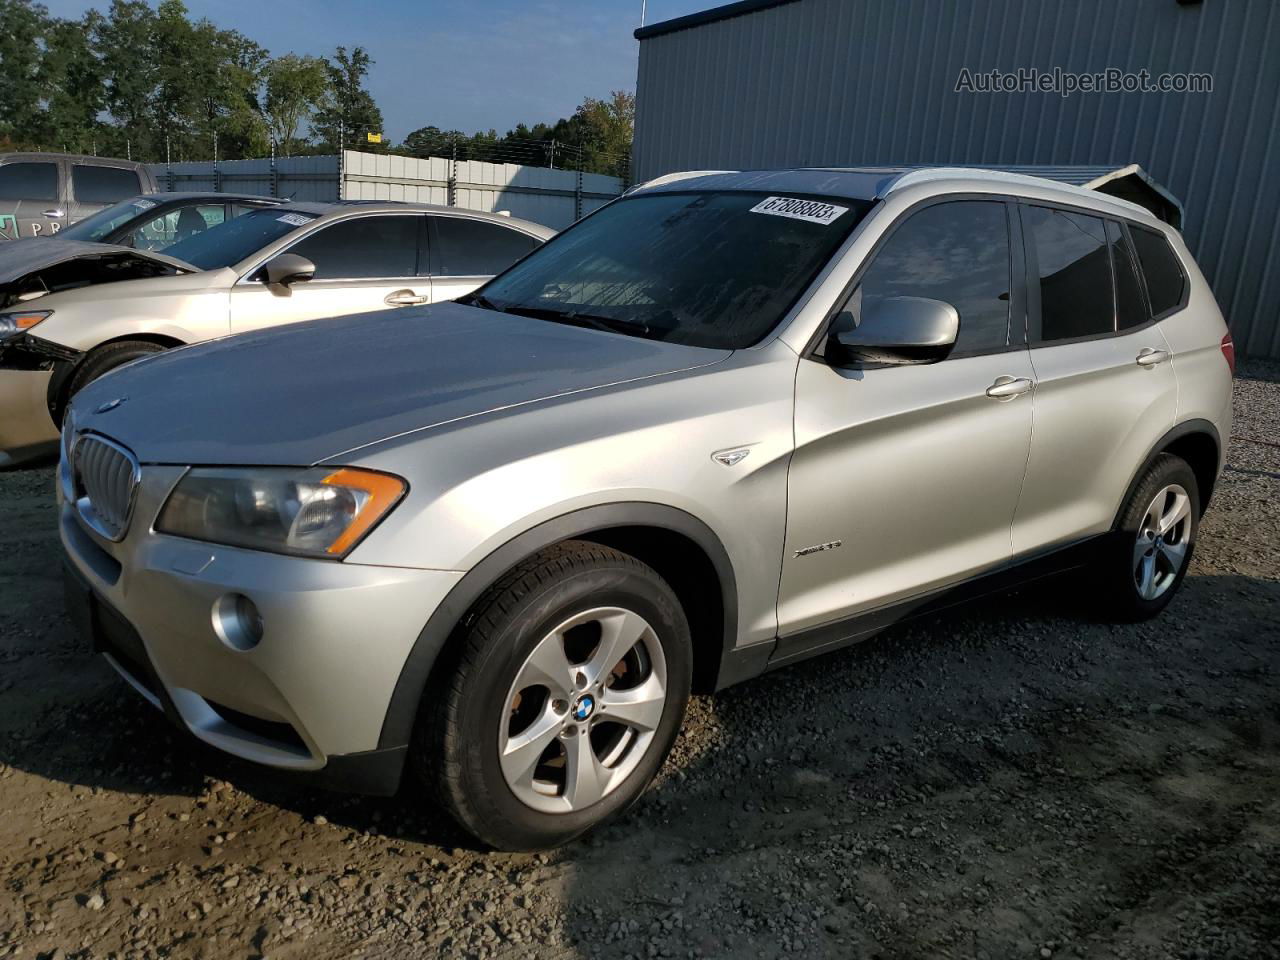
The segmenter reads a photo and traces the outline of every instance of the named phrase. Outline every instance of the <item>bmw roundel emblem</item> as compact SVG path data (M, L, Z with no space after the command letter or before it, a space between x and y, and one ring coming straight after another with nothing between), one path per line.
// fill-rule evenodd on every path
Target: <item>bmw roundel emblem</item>
M573 712L574 719L580 722L587 720L594 711L595 702L591 695L583 695L576 703Z

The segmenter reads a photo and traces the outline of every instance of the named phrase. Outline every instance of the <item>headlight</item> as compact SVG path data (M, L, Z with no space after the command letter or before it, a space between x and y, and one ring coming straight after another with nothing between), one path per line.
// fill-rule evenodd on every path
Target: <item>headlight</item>
M274 552L331 559L344 557L400 500L408 487L402 479L387 474L355 468L192 468L182 477L162 508L156 524L157 531L188 538Z
M27 331L52 315L54 311L15 311L0 313L0 339L4 339Z

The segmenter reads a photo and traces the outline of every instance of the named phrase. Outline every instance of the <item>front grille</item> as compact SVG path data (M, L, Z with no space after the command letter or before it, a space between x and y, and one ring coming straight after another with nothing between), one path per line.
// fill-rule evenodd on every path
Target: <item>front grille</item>
M112 541L121 541L128 529L140 472L137 459L125 448L97 434L82 434L76 442L73 451L73 482L76 507L83 520L98 533Z

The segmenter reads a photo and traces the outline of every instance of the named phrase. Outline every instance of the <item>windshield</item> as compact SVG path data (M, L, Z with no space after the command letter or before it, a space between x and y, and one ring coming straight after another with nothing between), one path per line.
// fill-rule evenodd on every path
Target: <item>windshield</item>
M113 205L71 225L59 232L58 236L79 241L100 242L113 231L157 206L156 202L145 197L136 197Z
M315 219L319 214L273 207L250 212L176 243L164 250L167 255L183 260L203 270L222 268L237 263L278 239Z
M686 345L731 349L749 346L764 337L785 315L871 205L860 200L773 196L745 192L645 193L613 203L547 243L465 301L506 312L583 325Z

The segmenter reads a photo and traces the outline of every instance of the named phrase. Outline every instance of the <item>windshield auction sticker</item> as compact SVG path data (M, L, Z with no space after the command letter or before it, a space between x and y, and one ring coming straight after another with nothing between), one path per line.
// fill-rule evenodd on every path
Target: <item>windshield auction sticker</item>
M780 216L825 225L829 225L846 212L848 208L824 202L794 198L771 196L762 201L748 212Z
M276 221L295 226L300 226L305 225L315 218L307 215L296 213L286 213L276 218Z

